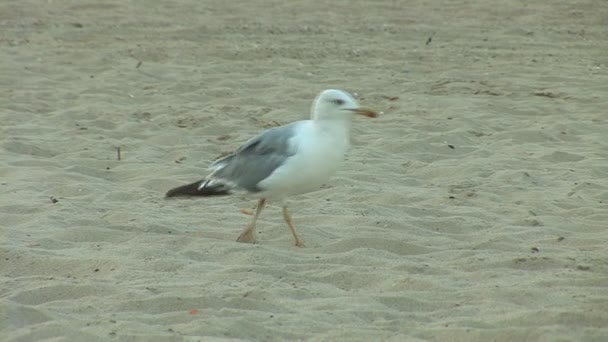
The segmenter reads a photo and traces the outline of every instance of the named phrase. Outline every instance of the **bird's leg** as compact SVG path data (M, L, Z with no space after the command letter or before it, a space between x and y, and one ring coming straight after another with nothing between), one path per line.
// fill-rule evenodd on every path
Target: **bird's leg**
M256 222L257 219L265 205L266 200L262 198L258 200L256 211L252 220L247 226L241 233L237 239L237 242L254 243L256 242L255 234Z
M300 240L292 223L291 215L289 213L286 205L284 205L282 209L282 211L284 219L288 226L294 238L294 242L295 246L299 247L303 247L304 245L302 241Z

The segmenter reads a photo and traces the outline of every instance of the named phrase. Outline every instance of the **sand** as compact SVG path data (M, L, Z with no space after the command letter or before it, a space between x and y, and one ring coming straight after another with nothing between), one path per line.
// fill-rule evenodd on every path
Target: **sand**
M407 341L608 341L608 76L607 3L603 1L322 1L156 1L28 0L0 2L0 112L1 340L6 341L203 341L214 340ZM191 200L164 200L165 190L204 177L209 161L234 149L262 128L306 118L314 95L325 88L341 88L357 94L361 103L384 112L375 121L358 117L353 126L353 147L342 170L322 190L294 198L289 205L306 248L295 248L277 203L270 203L258 222L259 244L252 245L233 241L250 218L238 211L255 203L240 196Z

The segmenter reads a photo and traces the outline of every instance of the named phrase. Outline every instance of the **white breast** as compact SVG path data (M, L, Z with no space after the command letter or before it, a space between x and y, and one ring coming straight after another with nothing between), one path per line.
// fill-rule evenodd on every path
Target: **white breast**
M288 195L295 195L318 190L340 167L349 146L349 135L348 128L341 125L320 125L312 121L307 121L298 127L298 132L291 141L297 148L297 153L289 159L266 179L260 182L260 186L268 190L261 194L262 197L284 197Z

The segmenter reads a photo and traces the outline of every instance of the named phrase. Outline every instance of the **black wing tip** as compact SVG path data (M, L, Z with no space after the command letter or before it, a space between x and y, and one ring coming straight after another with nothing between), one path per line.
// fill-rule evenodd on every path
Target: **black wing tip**
M200 189L200 185L207 181L204 179L199 181L171 189L165 194L165 198L180 197L194 197L215 196L230 195L230 189L224 184L219 183L211 185L208 185Z

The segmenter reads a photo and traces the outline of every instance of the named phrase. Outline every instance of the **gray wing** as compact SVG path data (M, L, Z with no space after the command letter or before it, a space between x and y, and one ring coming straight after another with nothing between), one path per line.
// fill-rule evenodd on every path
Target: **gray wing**
M210 168L214 170L209 177L210 180L216 179L221 181L225 181L233 184L237 187L244 189L250 192L257 192L265 190L258 187L258 183L266 178L286 161L290 157L296 153L296 148L290 144L291 138L295 135L296 127L300 122L295 122L287 125L269 129L256 136L243 145L234 153L220 159L211 164ZM208 185L212 185L211 181Z

